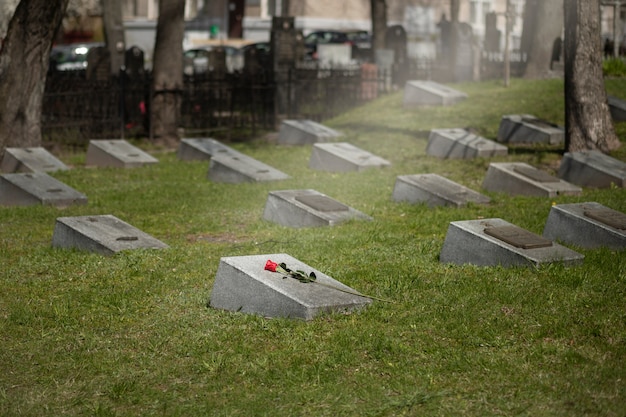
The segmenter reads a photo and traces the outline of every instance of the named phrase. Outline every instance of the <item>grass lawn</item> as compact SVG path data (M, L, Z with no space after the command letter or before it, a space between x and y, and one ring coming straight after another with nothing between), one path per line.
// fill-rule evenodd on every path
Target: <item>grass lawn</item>
M442 160L425 155L429 129L466 126L493 140L502 115L528 113L563 125L563 80L513 81L508 89L498 81L454 85L470 98L452 107L403 109L401 92L384 96L324 124L345 133L343 140L391 161L391 167L356 173L326 173L308 169L311 147L276 146L270 136L231 146L292 176L289 180L262 183L226 184L207 181L208 162L179 162L175 151L137 144L159 159L159 163L135 169L85 168L85 153L58 155L73 169L52 175L89 197L88 205L60 209L48 206L0 207L0 416L117 416L140 415L187 416L503 416L624 416L626 405L626 254L622 251L573 249L585 255L584 265L566 268L558 264L512 268L445 265L438 258L450 221L498 217L541 235L552 204L594 201L626 213L626 189L585 189L582 196L560 196L555 199L511 196L482 191L481 184L490 161L523 161L554 174L561 158L560 150L518 148L497 159ZM267 318L211 309L207 305L220 257L284 252L360 291L396 302L374 302L360 313L325 315L309 322ZM110 257L50 247L56 217L111 214L169 244L170 249L129 251ZM352 221L334 227L293 229L263 221L262 212L269 190L313 188L373 217L372 222ZM392 201L391 195L397 175L436 173L489 196L493 202L485 206L431 208ZM626 98L626 79L607 79L608 93ZM615 126L622 142L626 144L626 122ZM626 161L625 145L611 156Z

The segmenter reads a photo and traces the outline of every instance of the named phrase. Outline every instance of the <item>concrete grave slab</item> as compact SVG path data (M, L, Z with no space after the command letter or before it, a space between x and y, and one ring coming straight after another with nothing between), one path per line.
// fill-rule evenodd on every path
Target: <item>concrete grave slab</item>
M362 220L372 220L372 218L357 210L335 200L317 191L311 189L289 190L273 191L269 193L264 210L263 219L285 226L298 228L305 227L333 226L337 224L351 219Z
M225 150L220 148L211 158L207 178L215 182L232 183L269 181L282 180L290 178L288 175L266 164L244 154L232 149Z
M626 121L626 100L623 100L617 97L612 96L608 96L608 103L611 115L614 121L621 122Z
M157 159L126 141L122 140L90 140L86 156L86 166L112 167L133 168L149 164L158 163Z
M289 119L283 121L280 126L278 139L277 143L283 145L306 145L321 142L330 142L336 140L343 135L337 131L314 121L305 119Z
M552 207L544 227L543 236L553 240L557 240L566 244L570 244L589 249L604 247L620 250L626 249L626 214L609 208L595 202L586 202L571 204L559 204Z
M200 160L210 160L213 155L220 153L226 153L231 151L233 149L216 140L211 138L182 138L178 150L178 158L183 161Z
M52 246L56 248L77 249L104 255L111 255L121 251L136 249L160 249L169 248L166 244L112 215L93 215L95 216L61 217L56 219L52 242Z
M597 151L583 151L579 152L565 152L559 169L558 176L567 181L581 186L599 188L609 188L613 185L622 188L626 188L626 163Z
M431 130L427 147L425 152L429 155L447 159L469 159L479 157L485 157L502 156L508 154L508 147L495 142L473 134L464 129L458 128L452 129L437 129Z
M313 145L309 163L309 167L316 170L336 172L361 171L371 168L380 168L390 166L390 162L371 153L345 142L337 142L333 143L317 143Z
M554 197L558 195L579 195L583 192L581 188L560 179L552 176L525 163L490 163L488 170L482 185L485 190L496 192L502 192L512 195L523 195L543 197Z
M28 147L26 148L6 148L0 167L0 171L6 173L29 172L51 172L70 169L66 165L49 152L44 147Z
M370 304L372 300L360 295L356 291L327 275L284 253L274 254L227 257L221 257L209 302L210 307L231 311L270 317L280 317L310 320L321 314L335 312L348 312L358 310ZM284 278L281 274L264 270L267 260L286 264L291 270L301 270L306 273L315 272L316 282L304 283L292 278Z
M417 174L413 175L406 175L397 177L392 196L393 200L397 202L420 203L424 203L431 207L438 206L450 206L461 207L466 205L471 202L477 204L486 204L490 202L490 198L452 181L436 174Z
M447 106L452 105L464 100L468 97L467 94L444 85L431 81L412 80L406 82L404 90L403 103L404 107L419 106Z
M567 266L581 264L584 259L583 255L526 230L498 218L461 221L450 222L440 255L441 263L464 264L471 264L481 266L537 266L550 263L562 263Z
M58 207L65 207L76 204L87 204L87 197L81 193L43 172L33 172L31 173L20 173L4 174L0 176L0 205L9 206L26 206L39 204L48 205L52 205Z
M497 142L516 144L535 144L540 143L552 145L558 145L564 143L565 133L564 128L557 125L528 114L521 115L506 115L502 117L497 136Z

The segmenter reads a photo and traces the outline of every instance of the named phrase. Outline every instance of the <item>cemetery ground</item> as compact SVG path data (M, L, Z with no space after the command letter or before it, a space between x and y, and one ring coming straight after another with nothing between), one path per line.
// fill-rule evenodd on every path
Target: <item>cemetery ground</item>
M425 155L429 129L465 127L494 140L503 114L530 114L563 125L563 80L513 81L508 89L499 81L454 85L470 97L451 107L403 108L401 92L391 94L323 123L344 133L343 140L392 162L390 167L341 174L308 169L311 146L278 146L273 135L229 145L290 175L287 180L237 184L217 183L207 180L208 162L180 162L174 150L135 143L159 159L159 163L131 169L85 167L85 152L58 155L71 169L50 174L88 196L88 204L59 209L51 206L0 207L0 416L94 415L241 416L358 416L433 415L622 416L626 407L626 257L624 251L572 248L585 256L583 265L567 267L557 264L512 268L441 264L438 258L450 221L497 217L541 235L552 204L593 201L626 213L626 188L584 189L582 196L527 197L485 192L480 187L490 162L526 162L555 175L562 153L548 147L510 148L508 156L467 160L444 160ZM286 253L363 293L394 301L375 301L357 313L322 315L310 321L268 318L207 308L220 257ZM56 217L111 214L168 244L168 249L128 251L109 256L50 247ZM373 221L351 221L332 227L289 229L261 219L268 191L310 187L373 217ZM391 201L397 175L435 173L490 196L491 204L432 208ZM626 79L607 79L608 94L626 98ZM623 147L611 155L626 162L626 122L616 125Z

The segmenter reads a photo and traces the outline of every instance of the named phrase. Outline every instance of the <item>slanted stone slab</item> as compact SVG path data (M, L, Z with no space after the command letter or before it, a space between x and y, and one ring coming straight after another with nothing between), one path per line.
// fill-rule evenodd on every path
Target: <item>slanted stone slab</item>
M288 175L266 164L244 154L232 149L220 149L211 157L207 178L215 182L231 183L252 182L271 181L289 179Z
M552 145L558 145L564 143L565 133L563 128L557 125L538 118L532 115L525 114L523 115L506 115L502 117L497 137L498 142L517 144L536 144L540 143Z
M452 105L464 100L468 97L467 94L444 85L431 81L412 80L406 82L404 90L403 103L404 107L419 106L447 106Z
M626 101L616 97L612 96L608 96L608 103L611 115L614 121L621 122L626 121Z
M145 233L112 215L99 215L95 216L65 217L57 217L52 240L52 246L57 248L76 249L107 255L111 255L121 251L137 249L160 249L169 248L166 244Z
M380 157L345 142L338 142L334 143L317 143L313 145L309 163L309 167L316 170L336 172L361 171L371 168L380 168L390 166L390 162Z
M310 320L323 313L340 312L348 312L360 309L371 303L371 299L346 292L358 292L325 274L284 253L274 254L228 257L221 258L210 298L209 305L214 308L237 312L260 315L267 317L279 317ZM264 270L267 260L286 264L291 270L301 270L306 273L315 272L316 282L304 283L292 278L284 278L281 274Z
M351 219L364 220L372 220L372 218L357 210L314 190L307 189L303 190L289 190L273 191L269 193L264 210L263 219L285 226L298 228L305 227L333 226L337 224Z
M220 153L227 153L233 151L231 148L216 140L211 138L182 138L178 150L178 158L183 161L202 160L210 160L213 155Z
M51 172L70 169L66 165L54 156L43 147L28 147L26 148L6 148L0 167L0 171L6 173L29 172Z
M507 147L495 142L473 134L464 129L458 128L452 129L435 129L430 131L429 140L426 150L426 154L446 159L469 159L479 157L490 157L507 155L508 151Z
M438 206L450 206L461 207L466 205L471 202L477 204L486 204L490 202L489 198L466 187L436 174L417 174L413 175L405 175L397 177L392 197L395 202L424 203L431 207Z
M553 240L557 240L565 244L570 244L589 249L604 247L620 250L626 249L626 214L606 207L596 202L583 202L585 203L563 204L552 206L549 216L544 227L543 236Z
M562 263L567 266L581 264L585 256L549 240L498 218L479 220L457 221L450 223L440 256L440 261L444 263L461 264L472 264L480 266L537 266L550 263Z
M626 188L626 163L597 151L583 151L579 152L568 152L564 154L559 170L558 176L567 181L581 186L599 188L609 188L613 185L622 188Z
M81 193L43 172L34 172L32 173L22 173L4 174L0 176L0 205L7 206L26 206L39 204L48 205L52 205L58 207L65 207L76 204L87 204L87 197Z
M552 176L525 163L490 163L488 170L482 185L485 190L496 192L502 192L512 195L523 195L543 197L554 197L558 195L579 195L583 192L581 188L560 179Z
M305 119L299 120L292 120L284 120L281 124L277 143L284 145L306 145L321 142L330 142L336 140L343 135L337 131L314 121Z
M136 147L124 140L110 140L90 140L86 156L86 166L113 167L131 168L142 166L149 164L157 163L159 161L147 153Z

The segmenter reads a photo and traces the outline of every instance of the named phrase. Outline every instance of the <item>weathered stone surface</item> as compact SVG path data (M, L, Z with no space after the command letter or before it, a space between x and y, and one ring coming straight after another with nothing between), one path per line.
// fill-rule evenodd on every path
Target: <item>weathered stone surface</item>
M83 194L50 176L42 172L33 172L31 173L24 173L4 174L0 176L0 205L9 206L25 206L38 204L51 205L58 207L64 207L76 204L87 204L87 197Z
M567 181L581 186L597 188L609 188L613 185L622 188L626 188L626 163L597 151L583 151L579 152L568 152L564 154L559 170L558 176Z
M394 201L400 202L417 203L424 203L431 207L438 206L450 206L461 207L466 205L471 202L477 204L486 204L490 202L489 198L466 187L436 174L417 174L413 175L406 175L397 177L392 197Z
M502 117L497 137L498 142L521 144L531 144L542 143L552 145L557 145L564 142L565 132L563 128L555 124L543 120L531 115L523 114L525 115L506 115Z
M316 170L336 172L361 171L371 168L380 168L390 166L390 162L369 152L363 150L345 142L338 142L334 143L317 143L313 145L311 156L309 162L309 167Z
M414 80L412 81L407 81L404 89L403 104L405 107L418 106L447 106L455 104L466 99L467 94L444 85L431 81L426 81Z
M289 179L288 175L264 163L237 151L231 149L224 152L220 150L211 157L207 178L215 182L232 183L250 182L271 181Z
M480 220L456 221L450 223L439 260L443 263L462 264L471 264L481 266L536 266L548 263L562 263L568 266L583 263L584 256L554 242L550 245L540 244L541 236L537 236L534 240L528 237L529 231L522 229L522 233L514 233L520 228L499 218L492 218ZM500 228L501 233L505 235L506 241L493 235L494 228ZM490 229L491 234L486 233L485 229Z
M227 153L233 151L231 148L216 140L211 138L182 138L178 150L178 158L183 161L202 160L210 160L212 156L221 153Z
M289 190L273 191L269 193L264 210L263 219L285 226L298 228L305 227L333 226L337 224L351 219L362 220L372 220L372 218L319 192L309 189L303 190Z
M469 159L479 157L490 157L507 155L509 149L505 146L471 133L464 129L457 128L453 129L433 129L430 133L426 153L429 155L447 159Z
M611 115L613 120L619 122L626 121L626 101L614 96L608 96L608 103Z
M52 242L52 246L58 248L72 248L107 255L111 255L124 250L141 249L163 249L169 247L160 241L112 215L95 215L97 216L61 217L56 219Z
M355 311L371 304L371 299L358 295L348 293L343 291L358 292L325 274L284 253L274 254L228 257L221 258L209 302L210 307L236 312L261 315L267 317L281 317L310 320L323 313ZM281 274L264 270L267 260L286 264L291 270L300 270L306 273L315 272L316 282L304 283L292 278L284 278Z
M157 163L159 161L147 153L132 145L128 142L124 140L90 140L86 156L86 166L113 167L131 168L142 166L149 164Z
M569 244L589 249L604 247L621 250L626 249L626 214L609 208L595 202L586 202L570 204L560 204L552 207L544 228L543 236L553 240L557 240L565 244Z
M488 170L482 185L485 190L496 192L503 192L512 195L523 195L543 197L554 197L561 194L568 195L579 195L583 192L581 188L560 179L552 176L525 163L490 163Z
M340 132L318 123L307 119L300 120L284 120L281 124L277 143L283 145L306 145L321 142L330 142L336 140L342 136Z
M70 169L66 165L54 156L43 147L28 147L26 148L6 148L0 167L1 172L9 173L32 172L51 172Z

